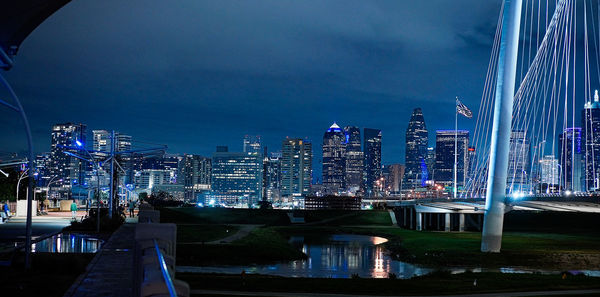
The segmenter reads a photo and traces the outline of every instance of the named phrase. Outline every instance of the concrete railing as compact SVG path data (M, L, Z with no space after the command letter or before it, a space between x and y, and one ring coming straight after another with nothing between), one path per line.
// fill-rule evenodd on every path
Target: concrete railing
M143 297L150 296L189 296L190 289L188 284L175 278L176 240L177 229L175 224L161 224L159 211L154 210L147 204L141 204L138 216L138 224L136 225L135 238L136 245L134 259L134 296L139 296Z

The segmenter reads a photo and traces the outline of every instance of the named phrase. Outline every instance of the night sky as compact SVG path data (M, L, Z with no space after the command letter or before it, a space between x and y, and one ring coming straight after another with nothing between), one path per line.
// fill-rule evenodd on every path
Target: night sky
M244 134L260 134L270 151L280 150L282 140L285 136L308 138L313 141L316 171L320 172L321 145L323 133L335 120L340 126L351 125L383 129L383 163L404 163L404 134L413 108L422 107L432 141L435 129L454 129L454 99L457 95L476 113L479 105L501 0L344 1L241 1L76 0L62 8L33 32L21 46L14 68L5 74L21 98L31 121L36 152L49 151L51 125L61 122L81 122L88 125L90 136L92 129L113 129L132 135L134 139L168 144L170 153L211 154L217 145L228 145L231 151L241 151ZM23 151L26 147L22 125L16 113L2 107L0 114L2 152ZM474 120L463 119L460 127L471 129Z

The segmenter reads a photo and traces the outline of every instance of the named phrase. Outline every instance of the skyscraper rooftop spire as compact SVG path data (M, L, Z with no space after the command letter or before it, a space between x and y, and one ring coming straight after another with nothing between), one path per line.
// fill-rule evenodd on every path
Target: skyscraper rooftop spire
M328 132L340 132L342 131L340 127L338 126L336 122L334 122L327 131Z

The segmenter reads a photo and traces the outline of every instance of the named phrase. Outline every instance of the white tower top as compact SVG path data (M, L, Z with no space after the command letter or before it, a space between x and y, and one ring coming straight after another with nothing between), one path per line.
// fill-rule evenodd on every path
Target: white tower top
M599 97L598 90L595 90L594 97L594 102L599 102Z

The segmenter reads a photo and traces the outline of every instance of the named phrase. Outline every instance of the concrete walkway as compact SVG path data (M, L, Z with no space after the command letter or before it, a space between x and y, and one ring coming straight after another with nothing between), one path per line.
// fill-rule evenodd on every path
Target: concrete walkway
M202 290L191 290L191 296L213 295L234 296L241 296L286 297L380 297L384 296L389 297L416 296L414 295L398 295L394 296L378 295L359 295L339 294L317 293L299 293L277 292L261 292L239 291ZM426 297L474 297L494 297L499 296L503 297L530 296L556 296L600 294L600 290L566 290L562 291L546 291L524 292L512 292L492 293L476 294L454 295L441 295L423 296Z
M79 277L64 295L66 297L113 296L118 296L127 297L132 296L134 243L135 224L124 224L116 231L112 235L93 259L87 267L85 272Z

